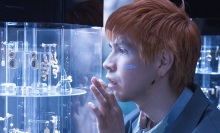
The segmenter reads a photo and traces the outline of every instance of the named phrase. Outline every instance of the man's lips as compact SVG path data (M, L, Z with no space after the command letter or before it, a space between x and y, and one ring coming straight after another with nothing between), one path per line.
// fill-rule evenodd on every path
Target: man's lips
M109 82L108 85L109 88L112 88L118 86L118 82L117 84L115 83Z
M108 87L111 88L118 86L118 82L110 78L106 78L109 80Z

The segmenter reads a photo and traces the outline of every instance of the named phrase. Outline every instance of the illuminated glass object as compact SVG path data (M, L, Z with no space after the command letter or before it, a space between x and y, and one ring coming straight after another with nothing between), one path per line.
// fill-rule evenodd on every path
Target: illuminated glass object
M197 63L195 79L195 83L196 81L201 87L201 88L205 94L209 99L212 104L220 109L220 61L220 35L218 32L220 31L217 27L216 29L208 28L203 24L200 28L200 29L202 32L201 38L202 42L201 52L200 53L200 57ZM200 19L195 21L200 22L206 23L205 22L206 20L204 19ZM205 29L210 29L207 31L202 31ZM209 23L207 22L207 24L211 24Z
M0 25L0 44L1 50L0 57L1 61L0 72L1 73L0 80L0 133L49 133L74 133L97 132L95 120L91 112L87 106L87 102L95 100L89 90L91 76L101 77L101 49L101 27L92 27L80 25L48 23L35 23L13 22L2 22Z

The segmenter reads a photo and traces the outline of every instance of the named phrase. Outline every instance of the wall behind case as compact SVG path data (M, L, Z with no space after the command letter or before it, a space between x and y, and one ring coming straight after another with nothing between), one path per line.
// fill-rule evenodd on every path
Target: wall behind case
M186 11L192 19L193 18L220 18L220 13L219 15L220 9L220 1L218 0L184 0L185 2L185 7ZM173 2L177 5L181 5L182 1L183 0L170 0Z
M96 23L87 22L86 25L97 26L103 27L103 0L1 0L0 3L0 21L23 22L43 22L64 23L72 23L72 22L66 20L67 14L69 14L70 9L78 6L79 3L92 1L90 2L94 3L95 1L100 4L99 5L97 9L92 10L91 8L91 4L84 4L82 9L83 9L84 14L88 14L88 16L83 16L86 20L80 21L79 20L77 24L82 24L80 25L86 24L82 21L87 21L86 18L90 17L93 14L97 14L93 19L98 18L96 22ZM82 16L82 14L79 14L83 11L75 10L78 14ZM100 12L99 14L96 12ZM77 19L79 18L75 18L73 19Z

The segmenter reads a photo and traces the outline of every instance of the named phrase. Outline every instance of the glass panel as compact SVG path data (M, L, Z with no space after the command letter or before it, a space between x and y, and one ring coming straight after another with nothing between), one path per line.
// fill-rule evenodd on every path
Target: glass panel
M220 84L219 80L220 72L220 35L203 35L201 36L202 40L201 55L199 59L197 64L196 71L195 81L201 85L203 91L209 99L211 103L220 108L220 100L219 102L220 93L219 95L220 89Z
M97 27L90 27L79 25L40 23L27 23L5 22L0 24L0 32L1 52L0 57L1 61L0 72L1 73L0 80L0 103L1 107L0 112L0 132L9 133L37 133L41 132L66 133L83 133L92 131L96 132L95 120L87 106L87 102L95 100L89 90L91 76L96 76L101 79L101 49L101 28Z

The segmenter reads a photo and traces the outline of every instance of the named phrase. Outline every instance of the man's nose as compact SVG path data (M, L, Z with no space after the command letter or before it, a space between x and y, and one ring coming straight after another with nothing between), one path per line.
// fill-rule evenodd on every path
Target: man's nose
M115 62L109 55L103 63L103 67L108 70L110 71L114 71L116 68Z

